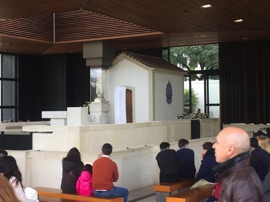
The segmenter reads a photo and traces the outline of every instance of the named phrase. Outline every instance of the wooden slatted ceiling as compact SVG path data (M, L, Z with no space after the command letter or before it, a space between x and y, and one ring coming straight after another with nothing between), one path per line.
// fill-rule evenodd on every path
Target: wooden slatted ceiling
M83 10L79 10L77 11L57 13L56 16L56 42L77 41L86 41L90 39L92 40L103 39L108 39L125 37L138 35L151 35L161 33L154 30L140 26L135 24L109 17L99 14Z
M3 0L1 1L0 2L0 8L1 10L0 15L0 19L7 19L24 17L55 13L60 12L76 10L80 9L81 6L84 5L85 0Z
M9 19L0 21L1 33L7 35L15 37L23 38L33 40L52 42L53 40L53 18L52 14L43 14L45 15L32 16L23 18Z
M203 0L199 1L195 0L181 0L175 1L171 0L163 1L162 0L158 1L145 0L137 1L120 1L108 0L104 1L96 0L89 0L85 7L85 9L116 18L121 19L137 24L167 33L184 32L199 32L220 31L243 30L247 29L252 30L265 30L270 29L270 17L269 13L270 4L270 0L261 0L257 1L251 0L240 1L230 0L223 0L209 1ZM244 23L235 25L232 21L239 18L244 18ZM201 6L207 3L211 3L213 7L210 9L202 9ZM254 23L254 19L258 21L259 24Z
M116 46L118 49L149 48L201 44L243 40L245 37L249 40L270 39L270 0L244 0L240 1L230 0L120 0L8 0L0 2L0 51L32 53L43 54L81 51L83 41L104 40L113 39L117 42ZM56 13L57 18L56 43L52 43L52 13ZM210 3L213 7L210 9L203 9L199 6ZM241 18L245 21L239 24L233 23L233 20Z

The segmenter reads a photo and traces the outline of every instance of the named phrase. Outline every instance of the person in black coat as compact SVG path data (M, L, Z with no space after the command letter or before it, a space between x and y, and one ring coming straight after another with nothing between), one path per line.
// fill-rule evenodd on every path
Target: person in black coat
M169 149L170 145L168 142L162 142L160 145L160 150L161 150L156 157L157 162L160 169L160 174L159 179L160 177L160 183L165 182L175 182L179 181L179 167L177 159L175 150L171 149Z
M190 178L194 178L196 172L195 163L194 156L195 158L194 151L190 149L189 148L189 142L185 139L180 139L178 142L179 149L176 153L177 159L179 163L180 178L184 178L185 179Z
M250 160L250 164L254 169L258 175L261 181L263 181L265 177L268 172L268 168L270 167L270 155L264 150L259 146L257 138L250 138L251 154Z
M79 151L76 147L74 147L70 149L67 155L62 161L62 166L63 170L62 171L61 190L65 193L77 193L76 190L76 184L77 180L80 175L82 169L84 165L82 161L81 160L81 155Z

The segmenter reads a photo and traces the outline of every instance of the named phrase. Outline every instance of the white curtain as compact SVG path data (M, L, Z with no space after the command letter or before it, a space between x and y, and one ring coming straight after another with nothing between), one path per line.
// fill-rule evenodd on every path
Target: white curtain
M121 124L126 123L126 87L116 87L114 95L115 107L115 124Z

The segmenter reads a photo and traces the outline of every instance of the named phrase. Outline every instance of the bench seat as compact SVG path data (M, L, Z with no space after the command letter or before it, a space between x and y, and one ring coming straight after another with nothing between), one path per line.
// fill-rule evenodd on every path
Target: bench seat
M102 198L92 197L82 196L75 194L73 194L63 193L62 190L53 188L41 187L36 187L34 188L38 193L40 197L54 198L67 199L72 201L73 200L79 200L85 202L123 202L123 197L109 198ZM67 202L69 202L68 200Z
M175 192L178 191L176 192L182 191L189 188L189 187L195 183L195 180L193 179L183 179L178 182L172 182L157 184L153 186L153 189L156 194L156 201L159 202L164 202L166 201L166 197L172 195L174 191Z
M58 198L44 197L40 196L39 198L39 202L88 202L86 201L81 201L83 200L77 201L79 200L65 199Z
M180 193L170 196L167 197L166 202L197 202L204 199L208 198L212 193L214 189L215 188L211 185L205 185L203 186L197 187L193 189L190 189Z

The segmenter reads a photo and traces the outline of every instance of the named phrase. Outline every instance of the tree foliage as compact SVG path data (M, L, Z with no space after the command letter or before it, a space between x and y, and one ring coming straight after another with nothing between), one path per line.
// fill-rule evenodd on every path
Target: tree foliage
M191 100L192 110L195 111L198 105L199 99L197 95L193 89L191 89ZM184 105L189 105L190 101L189 103L189 91L188 89L184 89ZM185 110L185 112L190 113L189 110Z
M219 60L218 57L218 45L216 44L213 44L209 45L198 45L194 46L178 47L170 48L170 62L183 68L189 70L187 71L196 70L209 70L218 69ZM203 79L203 75L196 75L196 79L201 80Z

